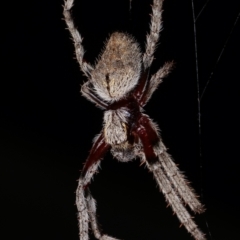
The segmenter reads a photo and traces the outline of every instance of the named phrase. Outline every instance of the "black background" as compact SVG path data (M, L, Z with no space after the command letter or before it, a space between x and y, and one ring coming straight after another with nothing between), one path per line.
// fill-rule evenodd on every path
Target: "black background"
M8 1L1 4L1 84L0 121L1 150L1 215L2 221L0 235L1 239L48 240L78 240L78 232L75 201L75 190L82 165L86 158L91 147L93 137L100 132L102 124L102 111L82 97L79 91L81 85L85 80L74 57L74 48L62 16L62 1L25 0L27 1ZM239 186L239 142L238 138L239 110L239 87L240 23L239 20L216 67L216 62L240 10L240 2L211 0L197 21L197 35L199 67L200 91L202 91L213 69L213 75L201 103L202 129L202 160L199 160L197 109L197 95L192 12L191 1L165 0L163 13L164 28L161 34L160 44L155 55L156 59L151 69L153 73L166 61L172 60L176 61L176 68L161 85L145 108L147 113L160 125L162 137L171 154L192 183L197 192L203 195L203 201L207 209L206 213L195 218L200 227L207 233L206 218L211 232L213 240L240 239L238 227L240 223L238 205L240 201ZM98 203L99 220L104 231L121 239L153 240L162 239L192 239L184 228L179 228L179 222L166 205L165 201L150 173L136 161L129 163L120 163L112 159L109 153L102 163L100 173L95 177L91 187L92 192ZM131 32L144 50L145 35L148 30L152 0L133 1L130 15L128 0L102 1L89 1L77 0L72 14L84 40L84 46L86 50L86 59L93 63L100 52L105 41L111 32L117 31ZM206 1L195 0L196 15L200 10Z

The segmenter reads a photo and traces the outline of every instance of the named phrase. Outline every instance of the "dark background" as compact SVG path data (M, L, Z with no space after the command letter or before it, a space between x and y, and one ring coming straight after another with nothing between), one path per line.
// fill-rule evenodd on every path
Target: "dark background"
M92 140L102 127L102 111L82 97L79 91L81 85L85 80L74 57L74 48L62 17L62 1L25 0L27 1L4 1L1 5L1 86L0 117L1 161L1 217L2 221L0 235L3 240L21 239L28 240L78 240L78 227L75 202L75 191L80 171L91 147ZM239 239L239 214L238 205L240 201L239 186L239 130L239 89L240 21L236 24L228 43L217 65L217 59L240 11L240 2L211 0L197 20L197 35L199 67L200 91L202 91L213 70L213 75L201 102L202 130L202 159L199 159L197 93L194 47L194 38L191 1L165 0L163 17L164 29L161 34L161 42L155 55L156 59L151 69L153 73L166 61L172 60L176 61L176 68L161 85L145 108L147 113L159 124L163 140L169 151L203 199L207 209L206 213L194 219L207 235L209 240L232 240ZM179 222L166 203L152 176L143 166L139 167L139 161L119 163L109 155L102 162L100 174L95 177L91 187L93 195L97 200L99 218L103 231L124 240L192 239L184 228L179 228ZM128 0L98 1L77 0L72 14L84 40L84 46L86 50L86 59L93 63L100 52L107 37L114 31L127 31L133 34L143 49L150 18L152 0L133 1L130 15ZM206 1L195 0L195 10L197 15ZM208 235L207 222L212 238Z

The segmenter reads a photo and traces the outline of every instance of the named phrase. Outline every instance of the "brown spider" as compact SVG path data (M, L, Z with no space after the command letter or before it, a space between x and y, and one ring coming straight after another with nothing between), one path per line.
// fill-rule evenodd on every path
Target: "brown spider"
M204 210L196 195L167 152L159 134L158 128L147 115L142 113L142 108L150 98L164 77L166 77L172 68L173 64L172 62L165 63L150 79L148 75L153 59L153 55L158 41L162 23L162 6L163 0L153 0L150 30L147 39L145 52L142 56L138 43L132 37L127 34L118 32L113 33L108 40L104 49L96 65L93 67L83 59L84 51L82 43L82 38L78 31L75 27L70 12L73 5L73 0L65 0L64 11L64 15L66 23L74 41L76 56L82 70L89 80L81 88L82 95L105 111L103 129L99 135L95 138L94 143L83 169L79 182L76 194L76 202L78 210L78 216L81 240L88 240L89 220L96 239L105 240L118 240L101 233L97 222L95 201L92 197L89 188L90 182L99 165L100 161L109 150L120 161L127 162L138 156L146 165L153 174L158 184L168 203L176 214L180 221L196 240L201 240L205 239L204 235L198 228L184 205L186 204L195 212L200 213Z

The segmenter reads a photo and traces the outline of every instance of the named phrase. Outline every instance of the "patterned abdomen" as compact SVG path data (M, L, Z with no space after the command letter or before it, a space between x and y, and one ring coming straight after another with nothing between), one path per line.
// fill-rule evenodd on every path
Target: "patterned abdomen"
M92 73L92 77L91 81L93 84L97 94L103 99L107 101L112 101L121 99L127 93L135 87L138 81L141 71L141 54L138 43L130 36L124 33L114 32L110 37L105 46L105 48L101 55L99 60L96 65Z

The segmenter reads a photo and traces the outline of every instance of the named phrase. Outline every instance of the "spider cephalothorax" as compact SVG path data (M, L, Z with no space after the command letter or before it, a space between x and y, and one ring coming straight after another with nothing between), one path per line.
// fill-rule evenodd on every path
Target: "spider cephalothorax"
M89 220L96 239L105 240L118 240L101 233L97 222L95 202L89 190L89 184L100 163L106 152L110 150L114 157L121 161L129 161L137 157L145 164L153 174L168 203L176 214L180 221L196 240L205 240L204 234L200 231L185 207L186 204L195 212L200 213L204 210L196 195L166 150L159 133L158 128L147 115L142 113L142 108L151 97L153 93L161 82L163 78L167 76L173 65L172 61L165 63L153 76L149 77L149 68L153 60L153 56L158 39L161 26L162 0L153 0L150 30L147 40L145 54L141 53L138 43L129 35L124 33L116 32L112 34L107 42L103 51L94 67L83 60L84 51L81 36L75 27L70 12L73 4L73 0L65 0L64 11L64 17L75 44L76 57L84 74L88 77L88 81L83 84L81 91L84 97L91 101L104 110L104 118L103 129L95 139L91 150L83 169L79 182L76 195L76 202L78 209L79 218L80 236L80 240L88 240Z

